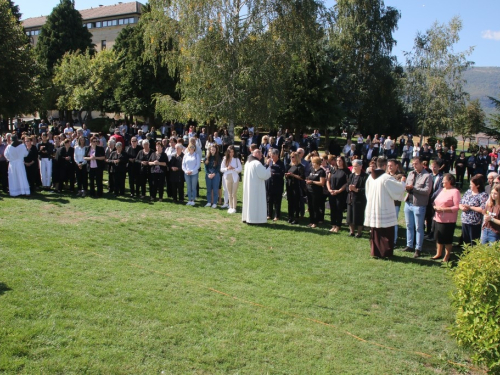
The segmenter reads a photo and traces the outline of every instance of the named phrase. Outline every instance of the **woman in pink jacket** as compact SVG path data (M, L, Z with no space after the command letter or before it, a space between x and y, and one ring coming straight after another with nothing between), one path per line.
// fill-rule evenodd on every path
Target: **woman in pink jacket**
M443 253L443 248L445 251L445 255L442 262L448 262L451 254L453 240L453 236L457 220L459 207L461 196L459 190L455 186L455 177L448 173L444 175L442 182L443 184L443 189L436 198L434 202L434 206L435 214L434 218L435 224L435 238L437 246L437 254L431 259L439 259Z

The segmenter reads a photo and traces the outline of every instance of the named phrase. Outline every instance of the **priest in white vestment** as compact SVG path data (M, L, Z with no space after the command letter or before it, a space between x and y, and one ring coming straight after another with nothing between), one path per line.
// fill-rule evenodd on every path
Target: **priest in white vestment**
M6 149L4 155L9 162L8 172L9 184L9 190L10 196L30 195L30 190L27 178L24 162L24 158L28 156L29 152L24 144L18 141L17 136L13 135L12 138L12 143Z
M267 211L266 194L265 181L271 177L271 168L266 168L261 162L262 154L259 148L252 152L252 155L248 157L247 163L245 165L243 181L243 196L242 217L242 221L251 224L261 224L267 222Z
M385 258L393 255L394 245L394 226L398 224L394 201L403 199L407 179L403 177L400 182L386 172L387 160L384 156L377 159L377 169L372 171L366 182L365 189L367 200L364 225L371 228L370 233L371 256Z

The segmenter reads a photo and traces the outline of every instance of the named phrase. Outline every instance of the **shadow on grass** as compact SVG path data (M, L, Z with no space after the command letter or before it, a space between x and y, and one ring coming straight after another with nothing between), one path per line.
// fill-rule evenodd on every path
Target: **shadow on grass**
M13 290L11 288L7 286L8 285L2 282L0 282L0 296L4 294L5 292Z
M412 263L413 264L417 264L422 266L433 267L442 267L443 263L439 260L433 260L429 257L430 258L426 257L415 258L411 257L403 256L400 255L395 252L395 253L392 257L387 259L387 261L391 261L395 262L408 264Z

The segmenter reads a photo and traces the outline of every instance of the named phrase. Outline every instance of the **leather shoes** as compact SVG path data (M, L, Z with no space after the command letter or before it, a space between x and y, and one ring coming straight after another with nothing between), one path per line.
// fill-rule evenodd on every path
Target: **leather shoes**
M407 246L403 249L401 250L404 252L413 252L414 250L414 249L408 246Z
M421 251L417 250L416 250L413 256L413 258L419 258L421 255Z

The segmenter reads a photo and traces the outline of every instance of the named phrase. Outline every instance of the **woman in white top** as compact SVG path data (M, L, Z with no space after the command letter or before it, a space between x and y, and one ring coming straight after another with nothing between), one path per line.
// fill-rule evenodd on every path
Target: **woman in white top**
M420 143L417 143L416 146L413 147L413 157L417 157L420 156Z
M185 175L185 179L187 186L188 201L187 205L194 206L197 193L198 175L198 170L199 170L201 161L198 154L196 152L196 148L193 144L189 144L187 148L188 152L184 156L182 162L182 169Z
M237 192L239 184L239 174L242 170L241 162L235 155L234 146L230 145L226 151L224 159L222 160L221 169L221 173L223 173L223 178L225 181L229 196L229 206L228 213L232 214L236 212L237 198Z
M74 150L74 157L75 165L77 166L76 171L78 196L85 197L88 186L88 173L86 164L88 164L84 158L85 154L85 139L82 135L78 138L78 142Z

